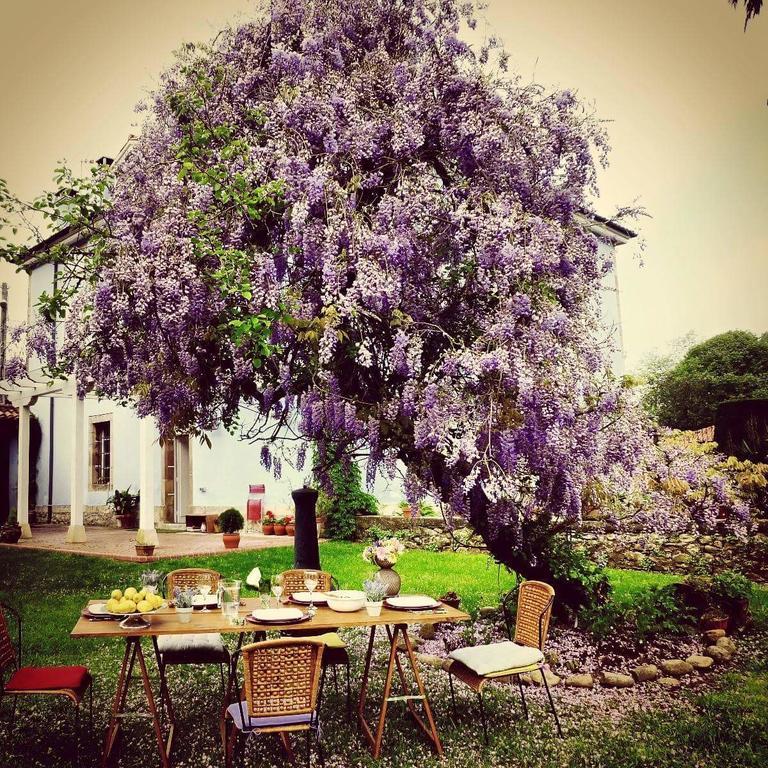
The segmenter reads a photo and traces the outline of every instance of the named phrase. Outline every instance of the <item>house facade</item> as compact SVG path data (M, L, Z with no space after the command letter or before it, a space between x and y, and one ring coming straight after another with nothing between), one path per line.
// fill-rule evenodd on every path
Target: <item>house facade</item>
M90 395L79 399L71 382L43 382L36 377L20 387L3 381L8 412L18 436L7 441L6 464L15 481L4 490L11 506L16 506L26 535L32 535L24 521L69 523L71 541L85 540L85 525L116 525L106 501L115 490L141 491L141 528L199 528L206 515L216 514L233 506L245 514L250 486L263 486L263 508L279 514L292 511L291 489L302 486L305 474L285 465L281 479L277 479L259 463L259 448L220 428L208 434L210 447L190 437L161 442L156 429L149 419L138 419L133 411L114 402ZM614 341L613 369L620 376L625 368L617 272L615 268L606 278L601 300L604 324ZM616 248L635 236L632 232L602 219L583 217L582 224L597 235L603 255L613 258ZM58 278L54 264L33 261L28 265L29 285L27 308L30 315L41 292L51 292ZM396 507L403 497L400 481L379 477L373 491L384 509ZM30 503L25 511L22 488L32 488ZM64 232L54 236L60 240L76 235ZM31 460L17 464L17 455L29 456Z

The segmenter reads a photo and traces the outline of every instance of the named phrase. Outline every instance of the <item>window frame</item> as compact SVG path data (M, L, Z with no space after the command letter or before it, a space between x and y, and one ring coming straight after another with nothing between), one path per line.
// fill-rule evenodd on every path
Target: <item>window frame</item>
M114 473L114 456L113 443L114 439L112 414L102 414L89 417L89 491L107 491L112 489ZM97 452L97 428L106 424L108 431L108 450L106 454L109 458L109 476L107 483L97 482L101 479L97 475ZM99 456L104 457L103 445Z

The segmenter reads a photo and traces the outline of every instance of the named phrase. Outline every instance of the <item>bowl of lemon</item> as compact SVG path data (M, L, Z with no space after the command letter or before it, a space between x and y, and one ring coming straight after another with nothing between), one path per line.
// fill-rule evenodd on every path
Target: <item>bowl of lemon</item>
M110 597L106 602L93 604L89 606L88 610L91 615L97 617L101 616L128 619L137 619L153 613L167 606L167 602L160 596L143 588L138 589L130 587L123 591L119 589L113 590Z

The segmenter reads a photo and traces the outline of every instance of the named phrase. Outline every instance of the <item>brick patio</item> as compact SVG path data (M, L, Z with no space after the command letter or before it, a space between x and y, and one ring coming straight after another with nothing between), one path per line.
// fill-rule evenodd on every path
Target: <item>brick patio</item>
M201 555L217 555L244 550L252 551L281 546L293 546L294 539L290 536L264 536L260 534L242 533L239 550L224 550L221 535L182 531L176 532L158 531L159 544L153 557L137 557L134 548L136 531L95 527L86 527L88 542L81 544L70 544L66 542L67 525L37 525L32 527L32 539L21 540L18 544L0 544L0 547L8 547L73 553L133 562L153 562L163 559Z

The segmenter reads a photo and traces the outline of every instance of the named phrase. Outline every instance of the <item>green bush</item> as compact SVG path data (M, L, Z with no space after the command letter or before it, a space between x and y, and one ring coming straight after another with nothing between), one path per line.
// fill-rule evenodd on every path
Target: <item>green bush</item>
M638 643L642 643L655 636L665 634L684 634L692 627L694 620L694 611L684 603L674 585L669 585L664 587L653 587L633 598L631 602L609 601L603 605L586 611L584 617L593 634L599 638L620 634L633 640Z
M611 592L610 582L604 568L592 561L582 549L575 547L563 536L554 536L548 543L542 558L546 560L549 572L556 582L568 584L568 589L574 593L566 602L570 605L578 605L588 609L594 608L606 602ZM563 594L554 602L557 611L558 602L563 605Z
M220 514L218 518L218 525L223 534L234 534L241 530L244 526L244 519L241 513L236 508L229 508Z
M339 540L351 540L356 536L356 515L374 515L378 513L378 505L374 496L365 492L362 487L362 474L358 465L353 462L346 466L337 461L328 471L333 493L320 492L317 508L318 516L325 517L325 535L329 538Z

